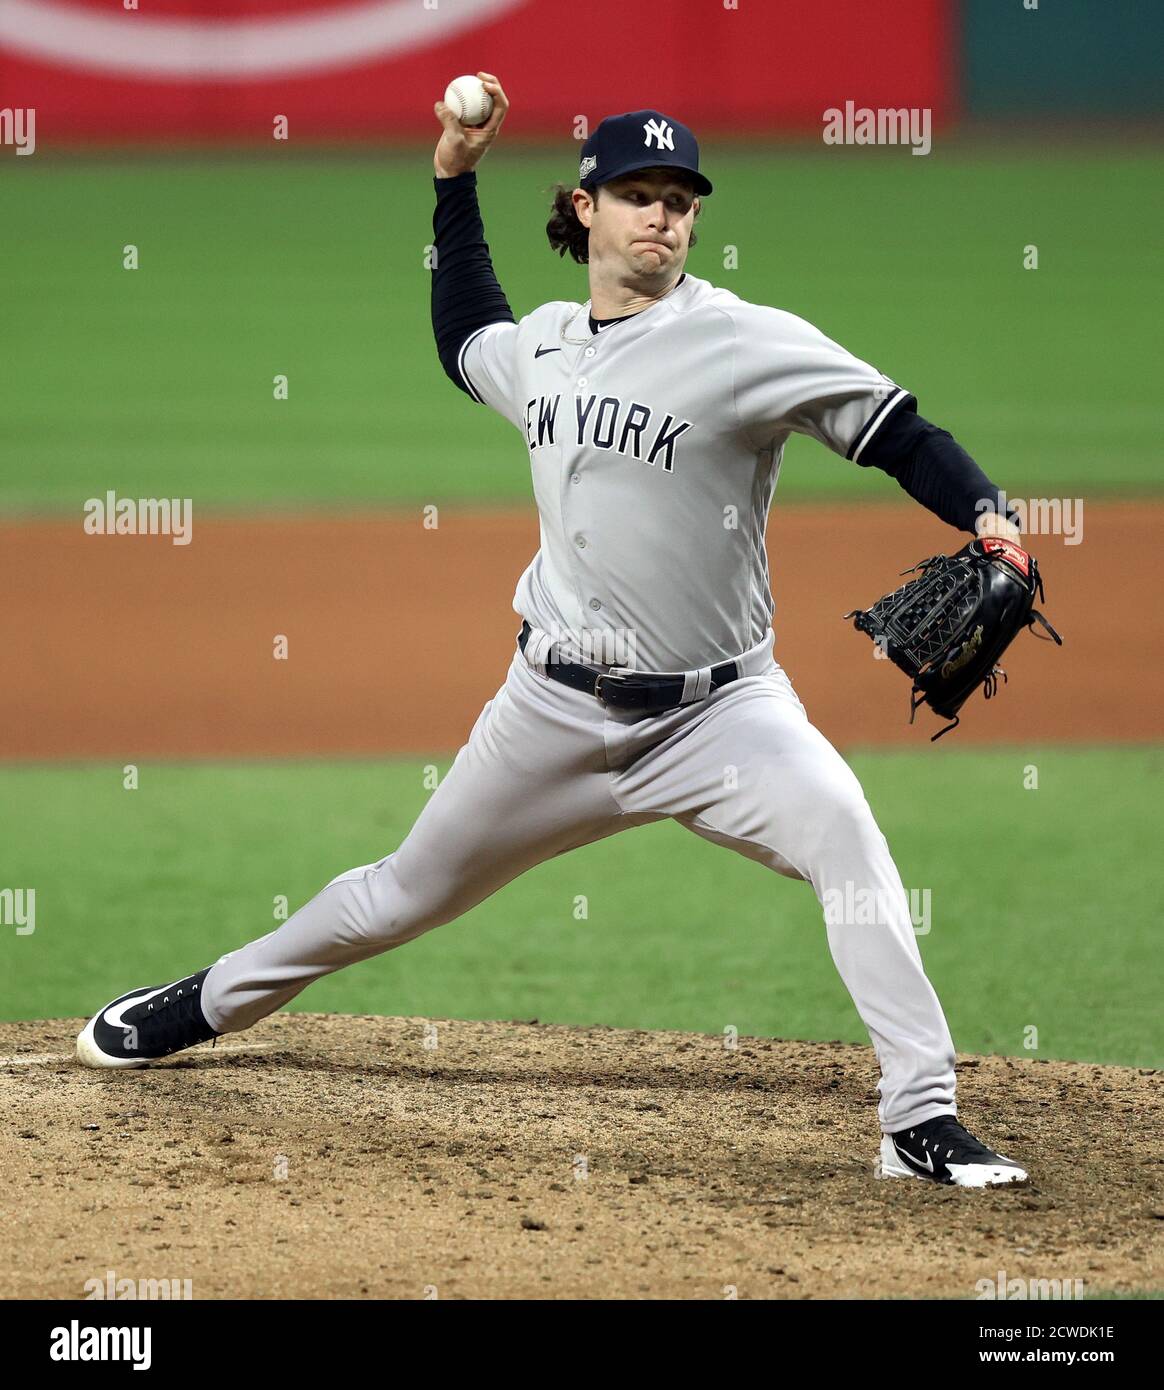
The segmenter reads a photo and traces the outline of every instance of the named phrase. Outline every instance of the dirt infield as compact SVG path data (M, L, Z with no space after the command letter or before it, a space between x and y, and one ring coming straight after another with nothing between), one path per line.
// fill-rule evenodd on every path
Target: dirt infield
M974 1192L871 1177L878 1136L874 1060L868 1047L745 1039L729 1051L723 1037L495 1023L277 1015L243 1035L139 1073L89 1073L70 1060L76 1021L0 1024L0 1159L7 1192L20 1198L0 1234L0 1297L84 1298L87 1281L189 1280L190 1297L548 1298L977 1297L979 1280L1054 1280L1076 1293L1164 1289L1164 1180L1160 1072L1006 1058L960 1058L960 1102L965 1119L1034 1171L1025 1188Z
M0 686L0 759L325 755L452 751L463 742L479 710L504 677L519 623L510 606L515 582L538 545L537 515L532 506L518 513L440 511L436 529L426 529L421 511L356 517L194 520L192 544L175 547L168 536L89 536L77 520L0 525L0 647L17 666ZM1022 634L1005 658L1010 680L996 701L971 700L958 733L941 746L1038 740L1143 740L1164 738L1164 670L1154 659L1164 620L1148 583L1164 521L1159 503L1088 503L1081 545L1046 536L1035 545L1047 579L1047 612L1067 637L1061 651ZM841 748L888 743L921 748L940 722L925 712L912 730L907 723L907 683L840 615L884 592L904 566L960 543L955 533L915 505L776 506L769 545L777 607L777 652L815 723ZM287 660L274 658L277 638L286 638Z

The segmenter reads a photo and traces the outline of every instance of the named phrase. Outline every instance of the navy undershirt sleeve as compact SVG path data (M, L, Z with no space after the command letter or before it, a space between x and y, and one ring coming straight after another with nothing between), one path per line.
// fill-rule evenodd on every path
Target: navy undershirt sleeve
M993 484L969 454L949 434L916 413L916 399L909 397L882 423L859 456L859 466L874 466L891 476L913 498L953 527L974 533L977 516L989 509L1005 515L1017 523L1018 516L1006 507L1004 494Z
M433 218L435 256L431 276L431 311L433 331L442 367L454 384L471 395L457 367L460 350L470 335L493 322L515 323L514 315L494 273L478 203L475 170L450 178L433 178L437 200Z

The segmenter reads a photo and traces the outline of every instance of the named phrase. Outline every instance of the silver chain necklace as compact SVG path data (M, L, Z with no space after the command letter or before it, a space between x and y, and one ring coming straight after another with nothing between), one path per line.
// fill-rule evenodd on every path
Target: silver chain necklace
M595 335L588 333L584 338L574 338L568 336L568 331L573 325L576 319L583 313L588 315L593 303L589 299L572 317L561 331L560 336L562 342L572 345L583 345L589 343ZM656 303L668 297L678 286L681 280L686 277L682 276ZM626 317L633 317L636 315L630 315Z
M588 343L593 335L588 333L585 338L572 338L568 336L568 330L582 313L589 315L591 301L587 301L581 308L567 323L561 331L560 337L563 342L572 345L582 345Z

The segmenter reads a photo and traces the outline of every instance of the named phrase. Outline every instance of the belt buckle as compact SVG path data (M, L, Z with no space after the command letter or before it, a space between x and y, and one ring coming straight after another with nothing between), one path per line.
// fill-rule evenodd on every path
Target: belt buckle
M610 702L603 693L604 683L609 682L615 687L624 688L628 673L622 670L613 669L601 672L596 676L594 694L602 703L614 708L627 708L616 701Z
M635 687L636 672L622 669L600 672L595 681L595 694L607 707L631 714L659 713L678 706L657 706L652 702L653 691L641 682ZM602 693L604 684L608 682L613 689L626 697L611 699Z
M602 693L603 684L606 680L611 679L611 672L599 672L595 680L594 697L605 704L606 700Z

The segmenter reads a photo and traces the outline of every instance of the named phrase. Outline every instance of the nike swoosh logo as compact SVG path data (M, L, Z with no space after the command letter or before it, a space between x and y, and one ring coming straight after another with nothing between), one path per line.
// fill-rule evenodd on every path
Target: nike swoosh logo
M102 1016L102 1021L108 1026L128 1029L131 1025L123 1024L122 1017L125 1010L135 1007L163 994L173 986L167 985L147 993L134 996L106 1009Z
M544 348L539 345L535 352L535 359L552 352L562 351L560 348Z
M932 1156L929 1152L926 1153L924 1166L918 1158L900 1146L895 1140L894 1145L900 1157L920 1169L933 1173L934 1170Z

